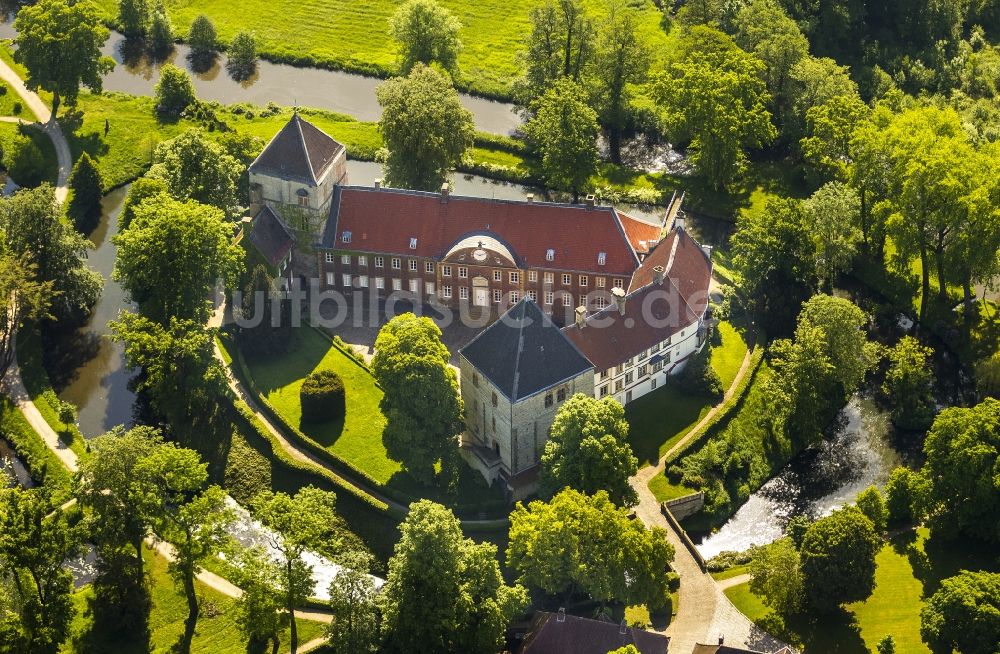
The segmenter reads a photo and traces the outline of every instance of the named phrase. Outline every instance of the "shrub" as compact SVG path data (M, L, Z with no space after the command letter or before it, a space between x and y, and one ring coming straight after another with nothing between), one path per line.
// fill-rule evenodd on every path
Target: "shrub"
M173 46L174 38L173 26L161 2L153 9L149 30L149 44L152 51L156 54L162 54L170 50Z
M705 396L717 401L723 399L724 391L720 378L710 362L710 348L706 347L689 359L686 365L678 377L678 383L681 390L688 394Z
M876 531L880 533L885 531L887 523L887 510L885 501L881 493L878 488L872 485L859 494L856 500L856 504L863 514L870 519Z
M72 191L72 196L67 207L67 213L74 223L77 230L86 233L90 232L97 224L100 217L103 182L99 171L93 159L85 152L81 156L73 168L69 181L69 186Z
M38 144L31 138L23 133L19 132L3 142L3 165L13 180L23 187L36 187L46 180L48 171L44 154Z
M156 86L154 99L157 112L162 116L176 119L191 105L197 100L194 87L190 77L187 72L171 64L166 64L161 68L160 79Z
M322 422L344 417L346 408L344 385L339 376L331 370L324 370L310 374L303 383L300 392L300 398L303 422Z
M150 14L150 9L148 0L121 0L119 4L119 24L126 37L143 37L147 32Z
M248 444L245 437L234 433L226 462L224 477L224 484L232 497L241 504L248 505L251 499L261 492L271 489L271 468L268 459Z
M255 72L257 60L257 44L255 35L248 31L240 31L233 39L229 48L227 66L231 76L237 80L246 80Z
M188 40L191 50L192 57L197 58L210 58L213 56L217 46L217 31L212 21L203 15L199 15L192 23L189 33Z

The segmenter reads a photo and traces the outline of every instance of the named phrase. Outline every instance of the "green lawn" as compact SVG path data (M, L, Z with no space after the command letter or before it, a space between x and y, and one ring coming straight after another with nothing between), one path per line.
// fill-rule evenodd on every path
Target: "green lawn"
M74 604L77 610L72 626L71 635L60 651L64 654L91 652L113 652L117 654L154 654L170 652L182 634L187 613L186 601L167 574L167 561L147 550L144 557L148 566L152 603L148 624L149 635L148 640L136 634L124 639L109 639L107 635L92 629L92 617L87 609L94 595L90 586L86 586L74 594ZM192 652L211 652L215 654L246 654L247 644L235 621L235 600L213 590L196 581L197 592L202 599L202 615L199 619L192 647ZM326 625L313 621L297 620L300 645L321 635ZM288 633L287 628L281 638L282 651L287 651Z
M315 65L385 76L397 72L399 58L396 43L388 36L388 21L400 3L396 0L371 0L361 3L350 0L278 0L212 1L166 0L167 9L177 32L184 37L194 18L203 13L214 21L221 41L228 42L241 28L256 31L259 51L268 58L304 65ZM463 47L458 62L457 86L496 96L508 96L510 84L520 73L518 54L530 29L528 15L537 0L442 0L441 4L453 12L463 26L459 34ZM659 57L666 49L668 38L660 26L662 15L651 0L630 3L642 10L641 37ZM109 20L117 18L118 0L96 0L97 4ZM585 0L584 4L598 14L605 14L607 4L599 0Z
M736 565L718 572L714 572L710 573L713 578L719 581L739 576L749 572L749 565Z
M712 352L711 364L720 378L723 388L728 389L735 379L747 352L748 348L742 328L734 325L728 321L721 321L716 325L717 335L722 344L713 345Z
M15 91L6 83L0 82L0 116L11 116L20 118L28 122L33 122L37 120L36 116Z

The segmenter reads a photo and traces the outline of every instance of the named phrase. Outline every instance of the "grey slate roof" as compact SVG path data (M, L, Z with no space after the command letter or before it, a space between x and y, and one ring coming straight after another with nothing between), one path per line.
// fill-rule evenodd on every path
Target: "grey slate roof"
M667 654L669 644L669 640L666 636L627 626L623 629L619 624L568 615L561 621L556 613L538 612L533 620L532 629L525 639L519 654L604 654L628 645L634 645L641 654Z
M287 255L294 245L294 240L292 236L279 219L269 207L265 206L253 219L248 238L252 245L259 251L262 256L272 267L276 267Z
M591 364L531 299L525 297L462 349L461 354L513 402L523 399L594 368Z
M343 145L295 113L289 121L272 139L250 167L250 172L264 174L297 181L316 186L325 171L333 162L336 156L344 149Z

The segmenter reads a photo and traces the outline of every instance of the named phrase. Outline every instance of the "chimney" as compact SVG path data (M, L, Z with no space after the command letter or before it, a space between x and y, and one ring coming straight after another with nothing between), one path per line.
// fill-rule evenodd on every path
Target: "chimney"
M709 245L702 245L701 247L706 256L710 259L711 259L713 250L713 246Z
M621 635L625 635L628 631L628 627L625 619L623 618L620 624L619 634Z
M561 623L566 621L566 612L565 608L559 607L557 615L557 622Z
M374 181L374 188L376 189L380 189L382 188L383 182L382 178L376 178Z
M576 322L576 326L581 329L585 327L586 321L586 314L587 310L585 306L580 306L575 309Z
M685 218L679 215L674 219L674 228L683 231L685 228Z
M657 285L662 285L664 281L665 277L665 266L658 265L653 267L654 279L654 283Z
M585 199L586 208L591 209L595 207L595 196L592 194L588 194Z
M441 196L441 202L447 202L450 194L450 187L448 182L444 182L441 186L440 192Z
M624 289L619 287L612 288L612 294L616 303L618 310L621 315L625 315L625 309L626 293Z
M718 645L720 646L724 645L724 635L719 635L718 640Z
M533 203L534 201L534 195L533 193L529 193L526 195L526 199L527 203Z

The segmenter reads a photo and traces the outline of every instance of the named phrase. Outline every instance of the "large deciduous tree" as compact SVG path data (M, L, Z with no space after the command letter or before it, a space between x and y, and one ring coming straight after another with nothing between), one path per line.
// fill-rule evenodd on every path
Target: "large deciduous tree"
M771 544L753 549L749 566L750 582L750 590L762 599L765 604L783 616L795 615L801 609L804 595L803 580L800 565L800 556L791 537L785 537Z
M24 83L31 90L41 89L52 93L52 115L56 115L63 100L70 106L75 106L81 85L99 93L102 89L102 76L114 69L114 60L102 55L101 49L109 35L109 30L104 27L94 6L88 2L70 2L66 0L40 0L37 4L21 7L13 26L18 33L14 58L27 69L28 76Z
M574 202L578 200L580 192L597 169L598 155L596 140L599 132L596 112L587 104L585 91L568 77L556 81L542 97L532 105L534 115L524 128L527 139L539 156L542 175L549 187L571 190Z
M800 553L804 584L808 605L819 612L833 611L843 603L865 600L872 594L875 584L875 558L882 545L882 541L868 518L855 507L847 507L817 521L806 530Z
M141 313L165 326L173 319L191 320L201 325L209 318L211 306L209 296L220 278L230 286L237 278L243 263L241 248L232 243L232 228L220 210L194 201L184 202L159 194L134 207L130 226L113 238L118 250L113 275L137 304Z
M1000 573L962 571L958 575L943 580L940 587L927 601L921 611L921 622L920 631L922 639L935 652L959 651L965 654L993 654L1000 639Z
M279 637L284 628L291 622L291 615L283 611L283 598L279 589L281 581L281 568L262 547L254 547L242 550L238 555L237 562L238 571L234 580L243 592L237 603L236 619L241 631L248 641L248 651L263 651L263 647L270 641L273 652L277 652L280 645Z
M560 407L553 422L541 461L541 488L549 497L566 486L591 495L605 489L612 501L621 506L631 506L639 500L628 480L637 471L637 461L627 441L629 427L625 419L622 405L609 396L600 400L578 393Z
M445 654L449 652L468 652L472 654L490 654L502 648L507 622L527 606L527 595L523 588L504 584L496 557L496 547L489 543L477 543L463 537L459 522L448 508L427 500L421 500L412 504L406 518L400 528L402 535L389 562L388 578L382 593L383 628L388 652L414 654Z
M565 489L546 503L535 501L528 505L518 504L511 516L507 562L519 574L519 582L551 595L560 594L568 599L582 594L600 603L646 604L650 610L662 609L669 597L667 570L675 552L662 529L647 530L641 521L631 520L626 509L614 505L603 490L590 497L572 489Z
M457 455L457 435L461 429L463 410L455 371L449 366L450 354L441 341L441 331L430 319L407 313L393 318L380 331L376 339L372 369L384 393L381 404L388 421L383 438L390 456L399 461L419 481L426 484L434 480L434 466L439 460L449 476L453 473Z
M118 22L122 32L128 38L142 38L146 35L150 22L151 10L149 0L119 0Z
M186 71L172 64L166 63L160 69L160 77L155 87L154 94L155 109L158 116L163 120L176 121L185 110L197 100L196 92L190 76Z
M935 404L932 388L934 380L934 376L931 364L932 349L922 345L914 337L906 336L886 352L889 363L882 389L892 405L892 422L904 430L925 430L930 426L934 416Z
M240 179L247 167L232 155L219 143L210 139L201 130L191 129L176 137L158 145L153 156L153 165L147 174L152 177L158 177L167 182L171 194L178 200L192 200L215 207L232 216L239 204L238 189Z
M595 51L595 30L593 22L580 0L551 0L533 8L529 15L532 27L523 56L525 74L515 85L515 95L521 107L528 108L538 98L560 77L567 77L579 83Z
M37 267L28 261L27 255L16 256L6 253L0 244L0 377L4 374L13 363L16 352L18 331L26 323L49 317L49 309L55 294L52 281L42 282L37 280Z
M861 239L860 222L860 198L855 190L841 182L830 182L821 187L804 204L806 221L812 236L816 252L816 266L819 278L825 287L832 287L838 275L850 271Z
M400 44L401 54L401 72L406 74L418 63L429 65L435 63L450 71L456 70L458 55L461 49L461 43L458 34L462 26L458 20L435 0L409 0L398 8L390 21L390 34Z
M351 550L337 557L337 562L342 566L329 587L330 605L333 617L327 631L330 642L328 646L333 654L372 654L377 649L379 638L379 596L373 577L368 573L372 563L372 556Z
M472 145L474 134L472 114L463 107L450 80L434 69L418 63L407 76L392 79L377 87L376 96L383 110L379 126L387 151L385 170L388 185L421 190L438 190L452 169L460 163L466 150Z
M764 64L755 56L740 49L729 36L708 27L696 26L687 34L677 60L673 61L655 82L654 92L663 111L668 131L675 141L689 144L692 163L700 174L716 189L722 189L739 175L746 161L744 149L763 146L774 139L776 132L766 107L770 99L763 80Z

